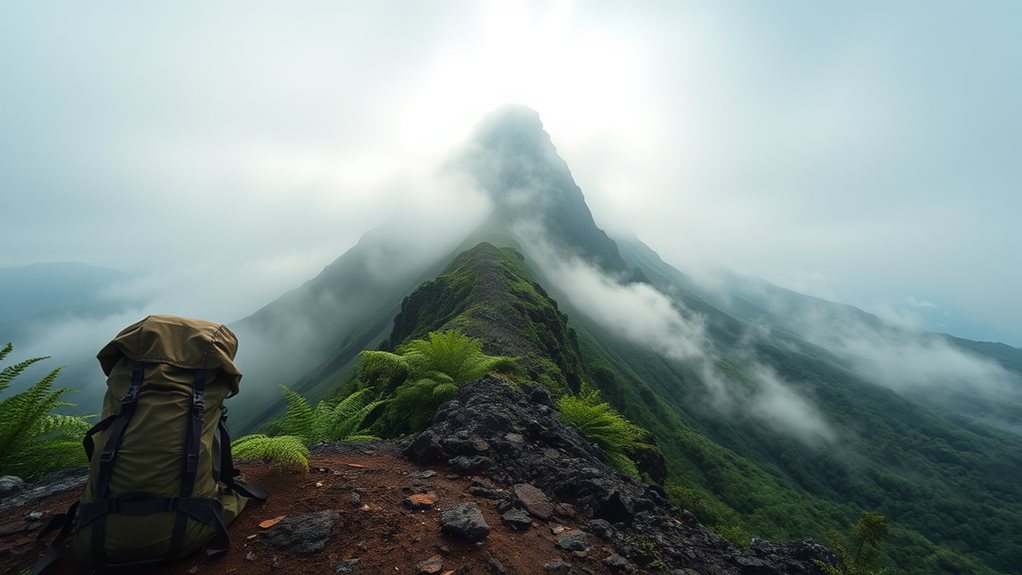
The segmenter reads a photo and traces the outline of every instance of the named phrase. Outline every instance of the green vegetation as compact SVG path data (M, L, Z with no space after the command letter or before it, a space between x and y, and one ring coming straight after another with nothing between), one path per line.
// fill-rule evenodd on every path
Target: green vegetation
M1022 560L1022 482L1022 440L1016 435L908 399L854 375L825 351L807 344L780 325L771 325L771 338L749 342L741 338L749 332L742 317L723 313L677 271L649 254L621 253L652 284L667 294L680 294L684 305L705 320L707 336L721 355L715 361L736 377L745 371L750 356L773 369L801 395L809 398L840 436L842 449L813 447L768 427L741 410L724 416L710 404L699 374L686 364L627 341L589 319L586 310L564 306L572 322L545 291L518 252L483 243L454 257L442 274L422 284L401 303L391 333L378 347L395 355L405 342L454 329L481 342L485 354L514 356L522 370L513 379L540 383L557 398L579 394L585 380L623 417L653 434L671 472L666 487L669 497L738 545L752 536L783 540L810 536L824 542L831 531L851 524L864 508L890 517L889 543L877 552L879 560L911 575L1011 573ZM364 355L362 369L351 363L330 364L310 386L329 376L340 398L364 388L389 399L408 378L406 370L393 362L370 368ZM381 435L408 433L383 424L389 404L369 417L371 431ZM356 340L381 341L379 322L355 329ZM433 378L413 393L450 393L451 388ZM419 429L434 415L431 409L417 412Z
M310 452L301 437L292 435L270 436L263 434L251 434L242 437L232 442L232 454L236 460L261 460L282 468L297 468L307 472L309 468L308 456Z
M320 401L314 409L306 399L299 394L282 386L283 393L287 401L287 411L281 418L272 422L267 426L271 434L254 434L243 436L232 443L233 456L240 460L248 459L265 461L280 467L297 467L308 471L308 446L323 441L355 441L375 439L363 426L370 413L386 402L370 400L369 390L358 391L337 402Z
M563 395L558 402L558 409L563 420L579 428L593 441L599 445L608 459L615 468L637 480L641 477L635 462L627 454L633 451L655 449L648 441L646 431L630 422L622 416L608 403L601 401L598 391L589 389L578 396Z
M401 381L394 390L379 425L383 433L389 436L421 431L428 426L439 406L456 395L460 385L478 379L490 372L514 372L518 369L513 358L487 355L482 350L482 342L454 329L443 332L429 332L427 339L416 339L398 347L397 353L382 351L364 351L360 378L365 381Z
M73 390L66 388L53 389L52 384L62 368L58 367L27 389L19 393L0 399L0 475L15 475L25 478L33 478L47 472L73 466L87 464L82 444L82 438L90 426L85 417L56 414L55 410L75 405L62 400L63 395ZM36 357L5 367L0 373L0 392L7 390L15 378L31 365L48 358ZM13 350L13 345L9 342L0 352L0 362Z
M889 572L886 568L875 569L871 568L876 561L877 548L887 537L889 531L888 520L882 515L869 512L862 512L847 538L842 537L833 531L831 538L837 561L836 565L829 565L819 561L814 562L828 575L883 575Z
M287 400L287 411L283 417L271 423L268 427L273 435L299 437L306 446L325 441L352 441L367 440L376 438L362 427L368 415L385 402L370 400L369 390L362 390L351 394L339 402L320 401L314 409L303 396L282 386L282 390Z

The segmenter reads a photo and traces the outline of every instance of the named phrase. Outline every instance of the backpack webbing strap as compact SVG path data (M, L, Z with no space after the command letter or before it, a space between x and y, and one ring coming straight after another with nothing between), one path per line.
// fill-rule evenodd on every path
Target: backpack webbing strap
M194 380L190 413L185 439L185 455L179 492L179 497L184 498L190 497L194 489L198 467L205 410L204 394L206 385L207 371L202 369L194 371ZM188 516L186 512L179 512L176 518L172 534L171 544L166 558L171 561L176 560L181 557Z
M56 560L70 534L75 523L79 502L75 501L65 513L56 515L37 533L37 540L41 539L59 528L58 534L33 566L30 575L39 575Z
M133 415L144 378L144 371L146 364L142 362L132 362L132 376L128 390L122 398L120 411L109 425L110 431L103 450L100 455L99 469L94 495L95 501L107 499L109 492L109 485L117 452L123 439L124 432ZM91 546L94 561L99 565L106 563L105 545L106 519L96 522L92 529Z
M229 546L229 536L223 518L223 503L218 499L203 497L167 497L153 496L142 493L133 493L117 497L81 504L78 513L78 529L83 528L93 523L97 525L103 523L102 518L111 513L129 516L143 516L170 511L177 512L179 517L191 518L214 529L215 533L214 537L208 545L210 555L226 551Z
M269 497L269 492L256 486L249 485L238 479L240 472L234 465L231 447L231 442L229 430L226 424L228 408L223 406L218 428L220 447L220 460L219 464L220 472L219 480L240 495L261 501L265 501Z
M118 416L118 414L112 414L96 424L86 432L85 436L83 439L83 447L89 460L91 461L95 449L93 437L95 434L106 430L115 420Z

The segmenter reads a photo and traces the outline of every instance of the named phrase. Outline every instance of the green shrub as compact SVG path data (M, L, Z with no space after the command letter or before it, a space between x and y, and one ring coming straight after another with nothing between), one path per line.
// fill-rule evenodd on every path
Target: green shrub
M456 395L461 385L478 379L491 372L514 372L519 370L514 358L487 355L482 350L482 342L455 329L443 332L431 332L427 339L416 339L397 348L396 353L381 351L362 351L363 363L359 378L363 381L392 380L395 374L403 375L403 381L397 385L380 425L386 435L395 435L420 431L428 426L439 406Z
M575 396L568 395L562 396L558 402L558 408L563 420L579 428L593 441L599 445L612 465L617 469L637 480L640 478L635 462L626 454L630 451L648 449L652 447L644 441L646 434L643 429L630 422L617 412L609 403L601 401L599 394L594 390L584 390L581 395Z
M848 537L843 537L835 532L831 533L833 548L837 561L835 565L830 565L817 560L813 562L827 575L883 575L889 572L886 568L874 569L872 566L876 559L876 555L879 545L886 539L889 529L887 518L880 514L869 512L862 512Z
M64 394L73 390L66 388L52 389L52 384L62 368L58 367L50 372L42 379L24 391L0 400L0 475L12 474L25 478L32 478L53 470L80 465L88 465L81 442L90 425L85 417L57 414L52 411L75 405L61 400ZM5 367L0 373L0 393L6 390L17 376L32 364L49 358L36 357ZM0 362L14 349L9 342L0 352Z

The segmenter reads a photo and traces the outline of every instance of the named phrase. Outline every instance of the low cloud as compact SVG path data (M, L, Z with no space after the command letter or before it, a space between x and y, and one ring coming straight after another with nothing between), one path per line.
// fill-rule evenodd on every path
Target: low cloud
M829 350L844 361L856 372L868 380L902 393L919 394L937 391L949 392L966 391L989 397L1018 398L1022 391L1022 378L996 362L958 347L942 336L900 325L870 319L866 316L829 306L813 306L804 308L789 318L805 339Z
M746 415L774 430L813 446L833 441L836 435L826 420L811 403L768 366L756 360L749 346L730 351L732 356L740 356L743 378L740 382L717 367L722 358L707 336L704 319L684 307L677 298L671 298L645 283L627 283L609 276L581 259L560 254L527 225L519 228L519 235L529 256L572 302L573 306L613 333L693 369L706 389L708 402L723 416Z

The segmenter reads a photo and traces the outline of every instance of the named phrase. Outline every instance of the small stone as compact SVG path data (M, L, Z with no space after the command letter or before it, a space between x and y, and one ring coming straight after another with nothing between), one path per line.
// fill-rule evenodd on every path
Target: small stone
M614 530L609 522L603 519L594 519L589 521L588 526L589 526L589 530L597 536L606 541L611 541L614 535Z
M577 512L574 506L568 503L561 502L554 505L554 513L559 516L566 518L572 519L577 516Z
M318 487L323 487L324 483L322 482L316 482L315 485L315 487L320 488Z
M256 560L256 554L252 551L248 551L245 556L245 560L252 561Z
M369 548L367 544L364 540L357 542L356 546L359 550L364 551L368 551Z
M0 478L0 495L4 495L23 489L25 485L24 480L19 477L11 475L5 475Z
M338 575L343 574L348 574L356 572L359 568L360 564L360 560L356 558L351 558L337 563L334 567L334 573Z
M562 560L557 560L545 563L543 566L544 570L554 573L568 573L571 569L571 564L566 562Z
M44 513L37 511L32 511L25 516L28 521L37 521L43 518Z
M526 511L519 509L512 509L502 514L501 518L517 531L522 531L526 530L531 526L532 520L531 516Z
M561 525L555 525L550 528L551 533L557 535L561 534L569 530L569 528L565 526Z
M448 463L453 470L463 475L467 475L479 472L489 468L492 464L492 460L488 457L479 455L470 457L462 455L449 460Z
M545 520L549 519L552 515L554 511L553 505L545 493L531 484L524 483L522 484L516 484L512 487L512 491L517 498L531 515L540 519Z
M628 562L623 556L613 553L602 561L611 571L618 572L623 571L628 568Z
M496 499L501 496L495 491L489 488L479 485L472 485L466 491L467 493L474 496L490 499Z
M433 477L437 475L437 472L433 470L426 470L417 472L410 474L410 477L417 479L428 479Z
M192 567L187 570L187 573L192 574L194 574L198 573L199 569L197 565Z
M571 551L587 551L590 547L589 537L586 533L576 529L572 529L565 532L557 537L555 544L558 548Z
M507 575L507 572L499 560L498 560L487 552L486 559L487 567L489 571L490 575Z
M513 444L521 444L525 442L525 438L521 434L510 432L505 434L505 439L509 442Z
M361 495L357 492L353 491L350 496L352 505L356 507L361 506L362 502Z
M441 572L443 567L443 560L438 554L426 560L421 562L416 565L418 575L435 575Z
M441 530L444 534L465 539L474 542L481 541L489 535L489 528L477 503L469 502L444 509L441 515Z
M437 493L430 492L426 493L419 493L413 494L403 500L403 505L407 508L413 510L425 510L430 509L434 506L438 499Z

